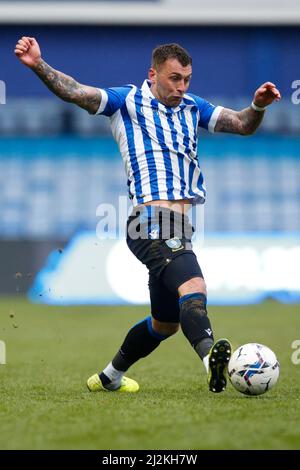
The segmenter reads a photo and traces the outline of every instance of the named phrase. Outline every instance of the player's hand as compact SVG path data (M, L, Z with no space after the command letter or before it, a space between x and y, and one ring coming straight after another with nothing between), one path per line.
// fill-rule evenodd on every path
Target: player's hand
M17 43L14 51L16 55L22 63L31 68L37 66L41 58L41 52L38 43L34 38L28 37L23 36Z
M270 104L275 100L275 101L279 101L281 99L281 95L279 91L274 84L270 82L265 82L267 83L262 84L255 92L253 101L256 106L263 107L267 106Z

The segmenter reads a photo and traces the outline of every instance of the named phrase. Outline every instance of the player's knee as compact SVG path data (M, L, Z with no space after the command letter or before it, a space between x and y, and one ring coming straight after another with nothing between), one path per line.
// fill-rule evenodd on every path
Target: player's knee
M185 318L189 319L193 317L194 318L207 316L206 302L206 298L205 294L199 293L192 293L194 294L189 294L180 297L179 303L180 307L180 318L181 326Z
M190 294L199 293L204 295L207 296L207 293L206 284L203 278L199 277L195 277L187 281L180 286L179 285L178 292L180 297Z
M178 323L174 323L162 322L158 321L153 318L152 319L152 324L154 331L162 335L165 335L170 336L175 334L180 328L180 324Z

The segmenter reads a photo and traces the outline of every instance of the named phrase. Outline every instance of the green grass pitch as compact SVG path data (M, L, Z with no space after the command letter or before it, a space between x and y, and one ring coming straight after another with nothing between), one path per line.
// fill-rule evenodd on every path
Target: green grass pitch
M226 336L232 341L234 349L241 344L254 341L264 343L275 351L281 365L280 379L276 387L261 397L247 397L235 391L229 383L226 393L214 394L208 392L203 365L181 332L163 343L152 355L133 366L128 375L140 383L140 393L132 395L108 393L91 394L85 387L87 377L105 366L115 353L129 327L149 314L149 307L54 307L31 304L23 298L8 298L0 300L0 339L6 343L7 363L0 366L0 449L206 449L300 449L300 366L292 363L292 342L300 337L300 305L285 306L272 301L256 306L234 307L210 307L209 311L216 338Z

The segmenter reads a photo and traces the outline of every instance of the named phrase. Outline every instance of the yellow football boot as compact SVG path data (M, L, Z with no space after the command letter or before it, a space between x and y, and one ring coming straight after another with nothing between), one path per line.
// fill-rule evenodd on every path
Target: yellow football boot
M109 392L111 391L116 392L134 393L138 391L139 390L139 386L137 382L127 377L123 376L120 387L114 390L110 390L106 388L103 386L98 374L93 374L87 381L87 385L88 389L92 392L104 391Z

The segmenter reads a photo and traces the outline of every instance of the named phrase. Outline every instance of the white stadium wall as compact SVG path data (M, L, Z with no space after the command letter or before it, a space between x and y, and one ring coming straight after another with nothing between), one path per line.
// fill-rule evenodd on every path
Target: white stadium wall
M208 2L203 0L173 0L123 1L103 1L99 0L86 2L78 1L73 1L70 9L70 1L0 1L0 22L8 24L24 23L53 24L117 24L170 25L287 25L300 24L300 6L298 0L251 0L246 1L236 0L212 0Z
M284 302L295 302L300 300L300 241L299 234L280 235L262 234L225 234L205 235L204 244L202 240L194 242L194 249L205 276L210 304L233 304L256 303L268 297ZM108 239L98 239L95 232L82 232L73 239L63 252L54 251L50 256L45 266L37 276L29 294L29 299L35 302L60 305L71 304L147 304L149 300L147 284L148 277L147 270L132 254L127 247L125 239L116 240Z

